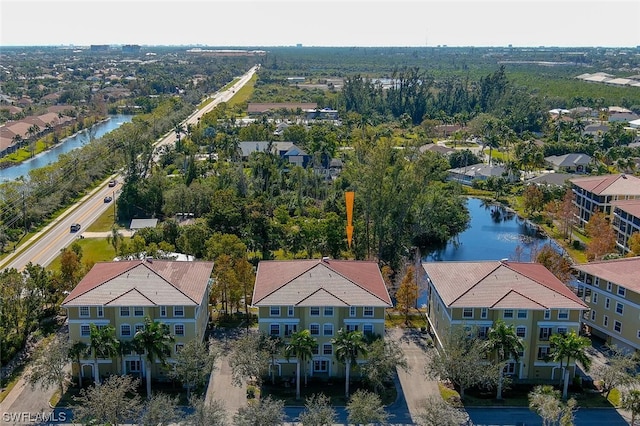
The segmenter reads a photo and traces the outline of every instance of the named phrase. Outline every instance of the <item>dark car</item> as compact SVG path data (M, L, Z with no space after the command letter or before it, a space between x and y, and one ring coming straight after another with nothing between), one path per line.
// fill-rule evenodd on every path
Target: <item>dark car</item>
M115 180L110 180L108 184L109 187L115 187L117 183L117 181Z
M107 196L105 197L104 198L104 203L108 203L112 201L112 197L111 196Z
M81 226L79 223L75 223L70 226L70 232L76 232L80 230Z

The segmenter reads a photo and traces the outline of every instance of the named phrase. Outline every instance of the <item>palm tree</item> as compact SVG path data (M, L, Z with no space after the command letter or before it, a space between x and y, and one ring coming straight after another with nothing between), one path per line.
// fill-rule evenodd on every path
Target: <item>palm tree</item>
M151 397L151 368L155 360L158 359L164 364L166 357L166 353L171 349L170 345L174 340L170 333L168 325L156 321L152 321L149 317L145 317L144 328L137 331L134 336L134 342L142 349L146 352L145 374L146 378L147 399Z
M296 373L296 399L300 399L300 365L306 361L306 359L312 357L313 351L317 344L317 340L311 336L309 329L304 329L292 334L289 342L285 348L285 357L288 361L293 356L297 358Z
M564 373L563 399L567 399L569 372L568 367L572 358L583 365L587 372L591 364L591 360L587 355L585 349L591 345L590 340L583 336L578 336L574 330L567 334L555 334L550 337L550 345L552 349L551 359L556 362L560 362L560 367L562 370L564 361L566 358L566 365L567 369ZM575 368L574 373L575 376Z
M110 325L98 328L95 324L90 324L90 340L89 349L93 352L94 362L94 380L98 385L100 382L100 376L99 371L98 358L112 358L117 352L118 341L115 334L115 328Z
M632 389L623 394L622 401L622 408L631 411L631 425L634 425L636 416L640 413L640 390L636 389Z
M349 394L350 368L352 364L357 362L357 359L360 354L366 354L366 343L364 338L364 334L360 331L355 330L349 332L341 329L337 332L337 336L331 341L334 346L336 359L345 365L345 394L346 398L349 398Z
M524 344L522 339L517 335L513 324L508 325L503 321L499 319L494 324L489 330L487 335L488 339L485 345L485 349L489 352L495 355L497 363L502 363L512 358L517 364L519 361L519 352L524 351ZM502 400L502 388L504 368L500 368L496 399Z
M70 346L69 351L69 357L73 359L78 365L78 386L82 389L82 367L80 364L80 358L86 355L88 351L88 348L85 342L77 341Z

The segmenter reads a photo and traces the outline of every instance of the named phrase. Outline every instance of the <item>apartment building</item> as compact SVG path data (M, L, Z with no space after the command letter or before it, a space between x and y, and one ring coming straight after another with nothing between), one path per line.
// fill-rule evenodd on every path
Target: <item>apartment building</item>
M319 260L263 261L258 264L252 304L258 308L258 327L261 332L287 340L291 334L306 328L317 341L312 358L302 370L315 377L324 378L344 376L345 368L337 362L331 341L341 328L350 331L359 330L366 334L384 335L385 308L393 306L377 263L370 261L333 260L324 258ZM283 356L278 356L275 367L277 376L291 377L295 375L297 359L286 360Z
M576 215L579 220L579 224L583 226L588 222L592 214L596 212L604 212L608 217L611 213L612 203L619 200L640 199L640 179L632 175L620 174L615 175L589 176L570 179L574 196L574 203L577 207L578 211Z
M67 310L70 342L80 341L90 346L90 325L95 324L98 328L110 325L115 328L116 338L122 342L132 341L136 332L144 327L145 318L168 325L171 333L175 340L168 356L168 362L190 340L204 338L209 319L208 304L213 266L213 262L184 262L149 259L142 260L97 263L63 301L62 306ZM100 377L112 374L140 374L145 372L144 357L132 350L123 355L118 363L118 356L111 359L99 359L97 363L99 371L95 371L93 355L88 354L73 366L76 375L79 367L83 377ZM152 378L167 377L160 363L152 367Z
M475 262L430 262L421 264L427 275L428 291L428 319L438 347L442 346L442 337L454 327L461 326L477 329L479 337L486 338L489 330L496 320L501 319L508 325L513 325L518 336L523 339L525 348L518 362L511 360L505 369L514 379L523 382L535 382L553 379L558 380L563 376L559 363L548 361L548 357L551 353L550 337L555 333L579 332L581 314L588 306L541 264L504 261L479 261ZM575 370L573 360L570 369Z
M579 282L578 294L588 306L590 310L584 313L583 320L587 330L593 335L605 339L607 343L634 350L640 349L640 257L632 257L612 260L593 262L574 266Z
M630 252L629 239L633 233L640 233L640 199L615 201L612 206L611 221L612 226L616 234L616 243L621 252L625 254Z

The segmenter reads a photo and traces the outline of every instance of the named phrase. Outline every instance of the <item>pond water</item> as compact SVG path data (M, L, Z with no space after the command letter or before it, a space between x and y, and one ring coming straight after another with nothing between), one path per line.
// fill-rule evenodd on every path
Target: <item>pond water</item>
M468 198L467 205L471 218L469 228L458 236L457 240L449 242L443 249L431 253L424 257L422 261L468 261L508 259L514 261L531 261L532 254L549 242L559 251L563 251L556 243L545 235L538 232L536 227L526 220L521 218L511 210L497 204L493 204L477 198Z
M66 138L53 148L37 155L33 158L16 165L0 170L0 182L14 180L21 176L28 177L30 171L34 169L40 168L56 161L60 155L80 147L89 142L91 135L85 130ZM110 116L108 120L95 124L92 129L92 136L96 139L132 120L133 115L126 115L120 114Z

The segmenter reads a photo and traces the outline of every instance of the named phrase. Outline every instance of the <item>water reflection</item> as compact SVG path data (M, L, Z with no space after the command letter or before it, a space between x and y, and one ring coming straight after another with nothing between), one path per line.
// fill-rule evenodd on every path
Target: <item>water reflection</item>
M536 226L516 215L515 212L501 205L495 204L476 198L468 198L467 205L471 216L470 226L466 231L460 234L456 240L449 243L444 247L431 253L424 258L425 261L461 261L509 259L515 261L531 261L536 252L546 243L551 243L557 250L562 251L555 242L540 232Z

